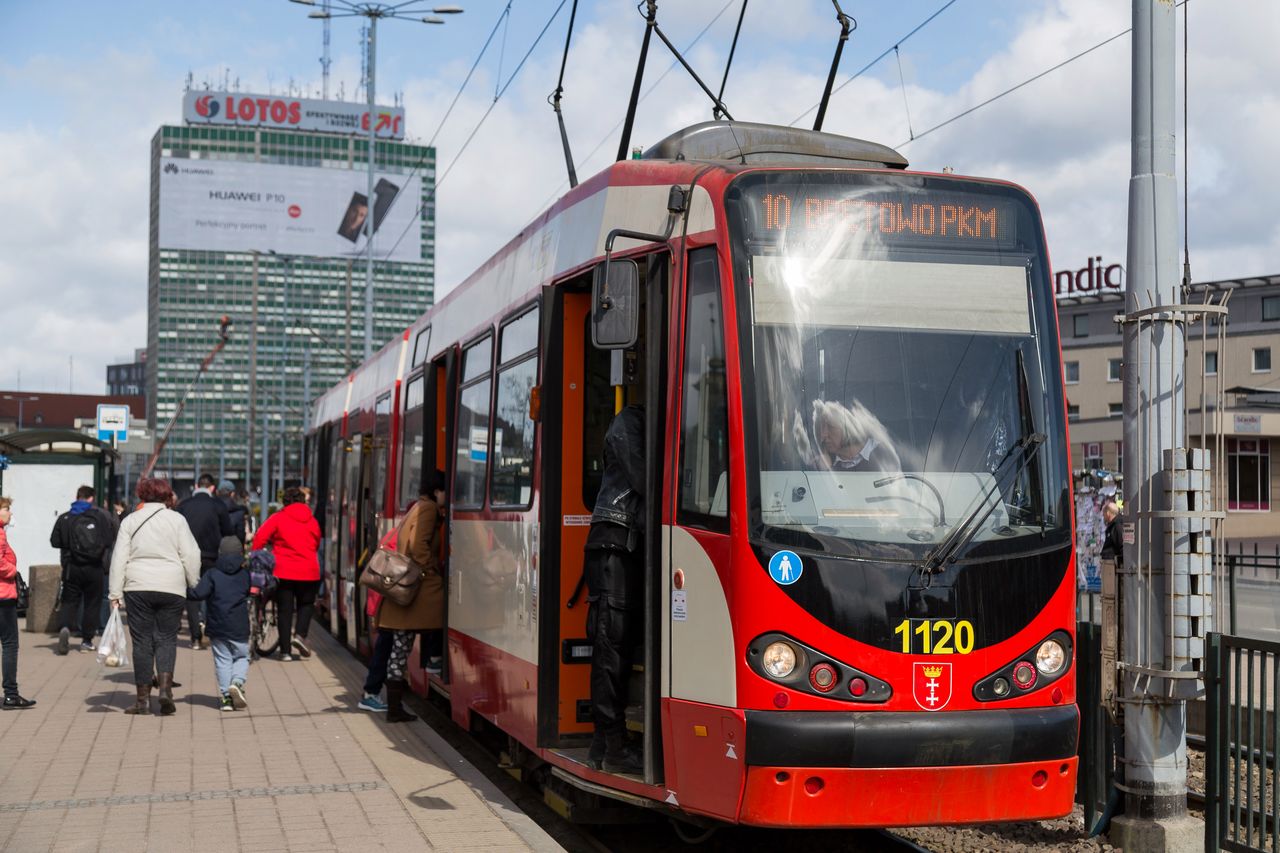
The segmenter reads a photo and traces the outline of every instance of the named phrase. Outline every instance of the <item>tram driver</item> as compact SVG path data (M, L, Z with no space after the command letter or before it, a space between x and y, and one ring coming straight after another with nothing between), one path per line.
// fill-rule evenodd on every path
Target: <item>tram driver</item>
M643 766L637 752L627 747L625 713L628 702L628 681L634 648L641 635L643 618L643 565L645 499L644 437L645 423L643 407L634 405L623 408L611 421L604 438L604 470L585 548L584 569L588 592L587 634L593 645L590 686L594 732L588 758L591 768L612 773L639 774Z
M812 457L812 466L821 470L875 472L897 472L901 470L901 463L886 428L866 407L856 400L847 405L815 398L812 405L812 428L819 449Z

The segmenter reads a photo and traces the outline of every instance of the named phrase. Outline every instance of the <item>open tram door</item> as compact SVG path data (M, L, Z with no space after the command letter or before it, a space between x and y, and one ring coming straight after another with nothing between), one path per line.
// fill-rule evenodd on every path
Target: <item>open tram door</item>
M656 784L662 779L662 743L658 695L662 556L660 514L665 474L662 463L667 407L666 360L671 254L665 244L658 250L624 260L637 272L634 309L640 312L636 338L630 346L611 350L598 348L592 343L593 272L544 289L542 412L543 446L540 487L544 538L541 551L538 713L538 745L585 765L593 730L590 694L591 646L587 632L587 593L584 575L584 550L603 473L604 436L615 413L628 403L645 405L646 433L646 505L645 590L630 675L627 716L628 737L643 750L645 783Z
M406 475L413 481L406 483L404 494L416 497L419 486L431 471L438 469L444 472L446 485L446 519L452 499L454 434L458 360L456 347L450 347L425 366L422 374L410 382L422 382L422 447L420 463L415 471L406 470ZM424 694L432 680L425 671L429 653L441 654L443 661L440 675L436 677L441 684L449 683L448 627L449 623L449 577L448 558L450 546L450 527L447 521L440 528L439 568L444 580L444 619L439 649L428 649L426 633L420 633L417 661L419 665L409 667L409 679L413 690Z

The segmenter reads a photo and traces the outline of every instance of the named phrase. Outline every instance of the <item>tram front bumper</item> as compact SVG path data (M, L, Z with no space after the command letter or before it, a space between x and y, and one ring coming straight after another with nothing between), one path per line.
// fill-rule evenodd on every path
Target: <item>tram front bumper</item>
M1072 705L1049 708L944 712L746 712L746 781L738 820L748 825L805 827L902 826L1045 819L1070 813L1074 801L1079 710Z

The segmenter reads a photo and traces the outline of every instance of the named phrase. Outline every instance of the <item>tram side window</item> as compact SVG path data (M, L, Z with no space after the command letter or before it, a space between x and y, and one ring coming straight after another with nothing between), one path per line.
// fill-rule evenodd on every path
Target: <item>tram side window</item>
M404 509L417 498L422 472L424 440L424 376L420 374L410 380L406 388L403 424L403 439L401 451L401 468L399 480L400 485L397 510Z
M723 315L714 247L690 252L687 293L680 450L679 523L727 532L728 458L728 420Z
M492 352L492 335L488 335L464 349L462 370L463 384L459 400L454 490L453 501L458 508L478 508L483 506L485 485L488 465L490 422L489 414Z
M536 307L502 328L500 344L501 361L498 373L494 431L494 458L491 491L491 505L529 507L532 495L535 426L529 412L531 392L537 382L538 364L538 311Z
M374 461L373 479L371 485L371 493L374 497L373 511L381 513L386 499L392 402L391 394L389 393L377 399L375 407L375 426L373 439Z

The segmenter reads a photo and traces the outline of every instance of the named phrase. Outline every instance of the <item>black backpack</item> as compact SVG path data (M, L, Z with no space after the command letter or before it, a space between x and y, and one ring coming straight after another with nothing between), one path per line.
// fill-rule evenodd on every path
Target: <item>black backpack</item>
M81 564L93 564L101 561L107 549L109 533L107 529L107 522L96 513L87 511L76 515L69 515L68 520L67 540L69 553L75 562Z

